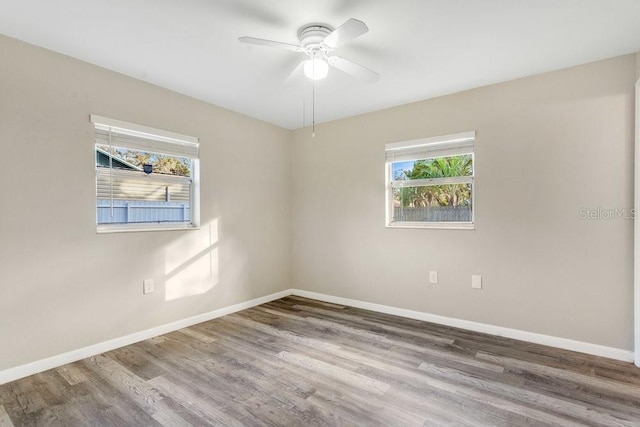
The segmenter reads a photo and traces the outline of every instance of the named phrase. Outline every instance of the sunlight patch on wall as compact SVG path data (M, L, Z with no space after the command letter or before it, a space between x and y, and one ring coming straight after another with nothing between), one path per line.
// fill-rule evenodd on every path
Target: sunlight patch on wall
M165 251L165 300L169 301L185 297L203 294L213 288L219 281L218 227L218 220L214 219L209 223L201 225L199 230L190 231L167 247Z

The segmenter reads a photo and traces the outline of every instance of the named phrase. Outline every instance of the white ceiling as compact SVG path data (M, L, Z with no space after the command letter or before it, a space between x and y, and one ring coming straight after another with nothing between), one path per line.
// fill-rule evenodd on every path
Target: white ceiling
M300 53L238 43L238 36L251 36L297 44L297 30L304 25L315 21L336 27L351 17L364 21L369 27L369 32L335 51L339 55L379 72L382 78L375 84L362 83L334 68L326 79L315 84L315 119L317 123L355 115L471 88L638 51L640 47L640 0L224 0L0 0L0 33L43 47L290 129L303 127L303 98L307 104L305 125L310 124L310 82L303 95L303 84L285 89L282 82L305 56Z

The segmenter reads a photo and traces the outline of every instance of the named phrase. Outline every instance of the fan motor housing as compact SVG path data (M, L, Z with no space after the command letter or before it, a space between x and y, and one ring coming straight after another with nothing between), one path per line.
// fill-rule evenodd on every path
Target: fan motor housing
M307 50L319 49L323 41L333 30L330 26L323 24L309 24L302 27L298 32L298 36L300 40L300 45L304 47L306 51Z

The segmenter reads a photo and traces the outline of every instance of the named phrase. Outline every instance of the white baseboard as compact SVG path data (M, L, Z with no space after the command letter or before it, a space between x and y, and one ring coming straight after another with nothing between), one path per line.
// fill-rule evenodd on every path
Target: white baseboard
M296 289L292 289L292 294L298 296L336 304L349 306L433 323L484 333L568 350L629 362L634 362L634 355L632 351L605 346L535 333L453 318L415 311L383 305Z
M291 295L291 289L280 292L212 311L128 335L99 343L16 367L0 371L0 385L28 376L99 354L187 327L246 309Z
M474 322L378 304L296 289L289 289L283 291L188 318L82 348L16 367L0 371L0 385L28 376L128 345L246 309L292 295L394 315L508 338L565 349L627 362L633 362L635 354L631 351L535 333Z

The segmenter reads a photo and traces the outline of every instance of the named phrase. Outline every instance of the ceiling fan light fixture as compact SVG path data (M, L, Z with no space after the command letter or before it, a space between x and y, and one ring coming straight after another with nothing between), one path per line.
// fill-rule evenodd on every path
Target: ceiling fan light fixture
M326 61L320 58L313 58L308 60L304 64L304 73L307 78L314 80L320 80L326 78L328 74L329 67Z

